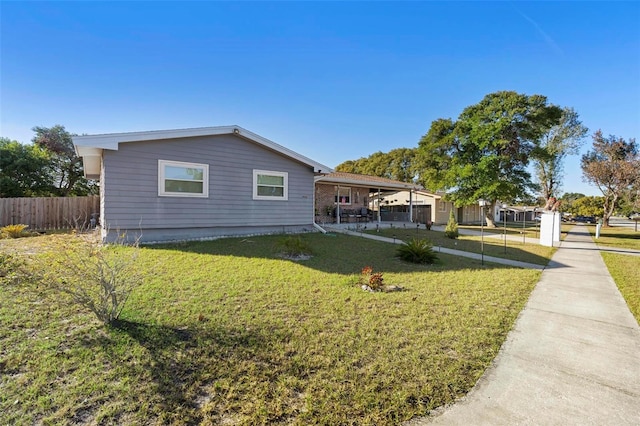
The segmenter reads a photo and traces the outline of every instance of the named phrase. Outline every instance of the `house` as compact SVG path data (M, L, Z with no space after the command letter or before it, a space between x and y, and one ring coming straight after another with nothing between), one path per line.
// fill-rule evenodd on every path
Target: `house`
M446 200L443 193L434 193L421 189L410 192L404 191L396 191L384 192L380 199L383 221L387 216L392 221L399 217L399 213L408 212L412 205L412 221L422 223L429 221L434 224L442 225L448 222L452 210L457 222L462 224L467 223L480 223L482 213L479 206L475 204L456 207L454 203Z
M399 218L403 221L409 221L409 212L411 212L411 222L424 223L437 223L437 211L438 207L442 201L440 196L421 189L410 191L394 191L382 192L380 199L372 199L373 209L382 211L382 217L384 221L387 217L391 222Z
M534 221L538 213L543 211L542 207L534 206L521 206L501 205L500 203L496 203L494 216L496 221L505 222L511 222Z
M100 224L104 241L113 241L124 233L128 239L138 238L143 242L201 239L228 236L312 230L314 225L314 175L331 172L330 168L238 126L217 127L76 136L73 140L77 154L82 157L86 177L100 179Z
M411 209L401 212L393 212L386 208L381 202L387 192L405 192L408 200L415 196L415 192L423 188L418 185L380 177L341 172L330 172L315 177L316 222L320 224L337 222L337 223L353 221L414 221Z

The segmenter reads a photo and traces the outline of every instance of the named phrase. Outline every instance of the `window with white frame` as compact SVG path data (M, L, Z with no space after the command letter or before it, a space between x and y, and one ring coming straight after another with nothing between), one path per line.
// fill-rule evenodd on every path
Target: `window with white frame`
M253 199L258 200L280 200L284 201L288 200L288 173L286 172L258 170L253 170Z
M207 164L201 164L162 160L158 160L158 195L163 196L186 197L208 197L208 180L209 170Z
M347 205L351 205L351 188L349 187L338 187L338 192L334 199L334 202L338 202L341 204Z
M446 202L441 200L439 203L439 211L442 212L446 212L447 210L447 204Z

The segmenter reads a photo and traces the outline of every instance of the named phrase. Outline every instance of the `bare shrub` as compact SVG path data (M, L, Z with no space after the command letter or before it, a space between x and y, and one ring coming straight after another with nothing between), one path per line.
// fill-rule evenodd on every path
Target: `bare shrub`
M139 252L138 242L128 247L124 245L125 238L124 234L117 243L101 244L94 234L78 234L58 242L59 246L39 259L43 264L41 279L54 289L69 296L73 302L92 311L101 322L109 324L117 320L130 294L142 281L142 276L135 267Z

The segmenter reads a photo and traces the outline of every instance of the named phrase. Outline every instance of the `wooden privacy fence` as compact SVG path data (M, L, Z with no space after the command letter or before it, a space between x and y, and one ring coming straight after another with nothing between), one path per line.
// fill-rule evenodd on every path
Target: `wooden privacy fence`
M83 197L46 197L24 198L0 198L0 226L15 224L22 224L29 225L29 231L80 228L88 228L92 223L91 219L98 220L100 209L100 203L99 196L87 196Z

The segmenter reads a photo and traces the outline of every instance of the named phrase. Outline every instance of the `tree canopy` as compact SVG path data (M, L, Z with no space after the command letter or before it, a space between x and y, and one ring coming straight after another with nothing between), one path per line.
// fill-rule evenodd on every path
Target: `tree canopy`
M540 190L540 194L545 201L552 197L558 197L562 184L564 160L570 154L577 155L588 130L581 122L577 113L571 108L564 108L559 123L542 135L539 145L532 154L532 159L536 177Z
M525 95L510 91L500 91L486 96L477 104L465 108L456 121L449 119L438 119L433 122L427 134L421 138L418 149L419 177L422 184L430 189L447 191L449 199L458 206L478 203L479 198L487 200L493 207L498 200L506 202L527 198L530 191L536 188L527 169L531 155L540 145L541 138L561 122L562 111L559 107L548 104L546 97L539 95ZM489 212L486 218L490 227L494 221Z
M604 197L598 196L584 196L573 201L570 206L564 206L563 210L570 213L575 216L581 215L584 216L591 216L602 217L603 213Z
M54 191L49 178L50 155L47 151L36 145L23 145L16 141L1 136L0 141L0 197L25 197L49 195Z
M584 178L587 182L596 185L604 196L603 209L604 226L608 226L610 218L623 195L638 187L640 180L640 159L638 145L634 139L627 140L611 135L606 139L599 129L593 136L593 145L591 150L581 157L581 166Z
M413 182L416 174L414 165L416 150L409 148L398 148L385 153L378 151L365 158L365 157L355 160L348 160L336 166L335 171L361 174L373 176L383 177L404 182Z
M32 129L36 134L32 140L33 144L25 144L5 138L0 138L0 197L6 197L65 196L97 194L97 184L84 178L81 158L76 155L70 133L65 130L64 126L56 125L50 128L37 126Z
M32 129L36 134L32 140L33 143L45 149L50 153L51 161L51 177L55 191L55 195L59 196L80 195L85 195L95 190L95 185L84 178L82 164L82 159L76 155L72 139L72 134L66 131L65 127L60 125L55 125L49 128L37 126Z

